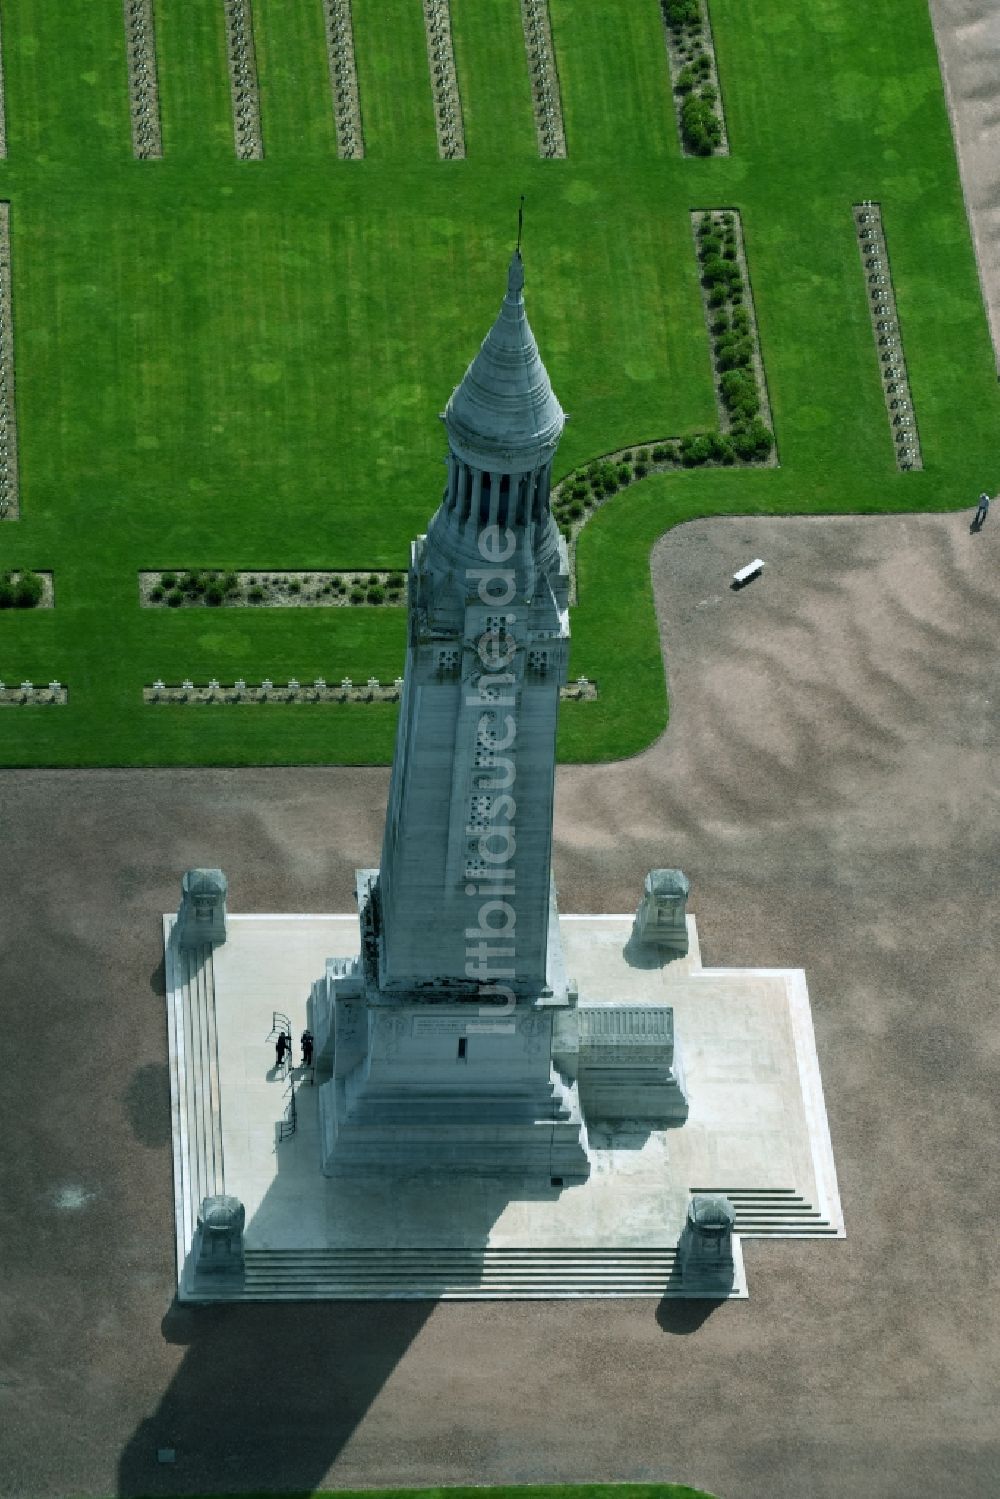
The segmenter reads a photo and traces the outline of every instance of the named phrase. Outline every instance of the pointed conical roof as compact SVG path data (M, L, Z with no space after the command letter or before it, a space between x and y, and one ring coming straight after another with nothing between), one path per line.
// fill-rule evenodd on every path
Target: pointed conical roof
M523 298L524 268L519 250L515 250L509 266L507 291L498 316L459 386L454 391L443 414L451 446L460 458L478 468L517 472L527 471L550 459L559 440L566 418L553 391L525 313Z

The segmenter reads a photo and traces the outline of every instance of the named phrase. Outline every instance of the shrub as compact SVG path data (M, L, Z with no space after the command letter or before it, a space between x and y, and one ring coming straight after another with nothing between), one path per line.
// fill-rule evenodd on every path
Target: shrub
M180 588L185 592L192 595L202 592L206 586L204 581L197 570L189 570L180 581Z
M369 604L382 604L385 600L385 592L382 586L378 584L370 584L367 589L366 597Z
M697 231L698 237L701 238L712 233L714 228L711 215L705 212L699 222Z
M584 505L578 501L574 501L568 508L566 514L572 520L580 519L584 513Z
M748 421L759 411L760 402L753 377L749 370L744 367L728 370L721 375L720 387L724 403L735 421Z
M732 334L720 341L716 351L717 365L721 371L726 371L741 367L749 366L752 356L752 346L749 338L739 338Z
M207 605L214 607L218 607L222 604L224 595L222 589L218 583L212 582L207 586L204 597Z
M175 608L180 606L183 601L183 593L179 588L175 588L167 593L166 602L169 607Z
M160 579L160 585L165 590L170 590L176 586L176 576L174 572L170 571L161 572Z
M667 461L672 456L668 447L661 444L654 446L652 453L652 457L654 461L659 462Z
M735 460L735 449L733 440L729 435L716 432L710 433L708 439L710 446L710 455L713 460L725 464L732 464Z
M773 446L773 435L759 417L754 417L745 428L734 432L733 437L734 446L740 457L746 459L767 457Z
M711 332L717 339L730 332L730 320L728 314L724 312L717 315L713 320L711 324Z
M679 72L675 86L675 92L683 94L689 93L694 88L697 81L697 76L692 65L687 63Z
M650 454L648 448L642 448L637 452L636 457L638 461L648 463Z
M335 592L345 592L346 585L344 579L338 575L331 578L331 585Z
M150 591L150 598L151 602L158 603L162 601L165 595L165 589L159 585L155 585Z
M716 233L710 233L701 238L698 249L699 257L703 260L720 255L723 245L721 238Z
M641 479L645 477L648 472L648 467L646 463L642 462L637 462L634 471L634 475L636 479Z
M350 592L349 596L351 604L360 604L364 602L365 596L364 590L358 586L353 586Z
M665 18L671 27L679 29L686 25L697 25L700 21L700 16L698 0L663 0L663 10Z
M248 589L247 598L251 603L258 604L262 602L264 598L264 591L261 586L255 584Z
M733 331L740 334L745 334L749 332L750 326L750 320L749 311L743 307L738 307L734 309L731 322Z
M728 286L720 283L712 287L709 293L708 301L711 307L719 307L726 303L729 298Z
M230 571L225 574L221 585L226 594L231 594L239 591L240 585L238 576L234 571Z
M301 581L297 579L293 579L289 581L288 586L289 592L296 595L301 593L302 587Z
M681 461L686 466L698 466L708 461L713 452L711 438L705 434L697 436L690 436L683 439L681 446Z
M629 483L632 476L631 469L628 463L622 462L616 467L616 477L619 485L623 486Z
M402 574L391 574L387 580L386 586L388 590L395 592L401 591L404 585L404 580Z
M376 573L369 573L367 580L368 585L373 586L379 586L381 581L379 575Z
M726 262L719 255L713 255L706 258L702 265L702 279L705 286L728 285L730 278L729 269Z
M698 155L710 155L721 140L721 125L715 113L713 104L702 99L700 95L692 92L686 96L681 108L681 134L689 150Z

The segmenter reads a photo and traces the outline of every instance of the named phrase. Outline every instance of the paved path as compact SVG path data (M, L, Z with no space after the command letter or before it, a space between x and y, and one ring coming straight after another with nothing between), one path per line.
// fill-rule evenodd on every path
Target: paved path
M997 359L1000 365L1000 6L996 0L929 0L966 202Z
M312 1486L591 1479L684 1479L731 1499L830 1499L854 1492L895 1499L921 1492L976 1499L1000 1489L996 1409L1000 1356L994 1213L997 1191L996 925L998 525L970 538L966 516L846 520L721 520L678 527L653 555L675 712L665 738L636 761L559 773L556 864L565 910L612 910L634 906L646 867L674 859L690 873L706 961L806 966L849 1235L847 1242L748 1244L751 1301L713 1311L701 1304L334 1305L171 1311L171 1185L159 913L174 904L183 867L218 862L229 872L234 910L349 909L353 869L376 855L388 777L377 770L7 772L0 783L6 893L0 923L7 1084L0 1094L0 1235L0 1495L149 1494ZM765 577L736 596L723 583L742 556L766 557ZM176 1466L158 1467L156 1447L176 1446Z

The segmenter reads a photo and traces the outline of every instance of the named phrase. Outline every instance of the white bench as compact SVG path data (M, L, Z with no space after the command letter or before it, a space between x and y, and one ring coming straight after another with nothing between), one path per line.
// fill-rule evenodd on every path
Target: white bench
M733 574L732 586L738 589L760 574L765 564L761 559L757 558Z

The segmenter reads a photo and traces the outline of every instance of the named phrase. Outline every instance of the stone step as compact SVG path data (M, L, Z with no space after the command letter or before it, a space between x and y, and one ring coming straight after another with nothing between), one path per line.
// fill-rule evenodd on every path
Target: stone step
M683 1294L674 1248L626 1250L578 1250L557 1248L547 1250L489 1249L484 1251L456 1249L247 1250L244 1298L301 1299L429 1298L438 1299L601 1297L615 1296L662 1297L669 1286L673 1295Z
M184 1062L184 1076L180 1099L186 1122L186 1208L192 1236L202 1198L224 1191L224 1174L217 1041L214 1004L214 983L211 946L192 950L174 950L174 979L178 988L178 1019Z
M716 1187L691 1187L692 1194L724 1194L732 1204L735 1214L734 1232L746 1236L758 1237L769 1236L793 1237L812 1236L838 1236L836 1228L805 1199L792 1188L730 1188Z

